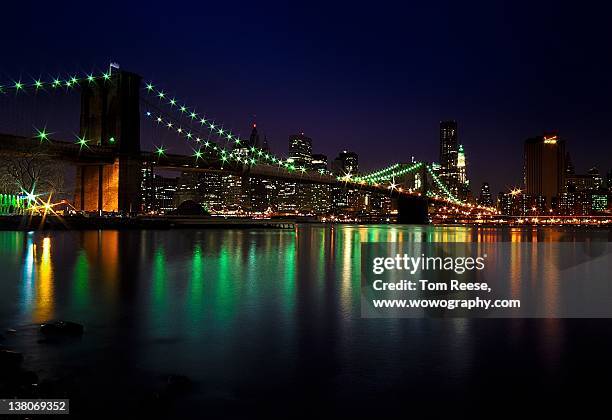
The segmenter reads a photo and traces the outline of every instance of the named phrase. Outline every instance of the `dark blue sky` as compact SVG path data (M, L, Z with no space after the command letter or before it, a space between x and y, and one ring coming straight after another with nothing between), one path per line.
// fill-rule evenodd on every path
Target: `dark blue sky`
M551 2L526 3L510 2L450 2L385 3L289 2L258 5L253 2L149 2L137 4L128 1L29 5L22 1L3 5L1 73L3 77L103 69L111 59L120 63L122 68L135 71L247 137L253 113L276 153L285 153L289 134L302 131L313 138L315 151L334 157L343 147L359 153L363 168L369 169L397 161L438 159L438 120L457 119L469 162L469 174L477 188L483 180L490 180L495 191L520 182L523 140L546 130L558 130L566 141L579 172L596 163L603 172L612 168L611 124L612 68L610 10L583 1L568 7Z

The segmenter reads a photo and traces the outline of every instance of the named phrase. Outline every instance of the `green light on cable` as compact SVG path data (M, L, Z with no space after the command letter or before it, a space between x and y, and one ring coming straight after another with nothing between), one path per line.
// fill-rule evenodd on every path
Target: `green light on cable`
M77 136L77 144L79 144L80 148L81 151L83 147L89 147L88 144L88 140L83 137Z
M50 133L46 132L46 128L44 128L41 130L36 129L37 133L35 137L38 138L41 143L44 141L48 141Z

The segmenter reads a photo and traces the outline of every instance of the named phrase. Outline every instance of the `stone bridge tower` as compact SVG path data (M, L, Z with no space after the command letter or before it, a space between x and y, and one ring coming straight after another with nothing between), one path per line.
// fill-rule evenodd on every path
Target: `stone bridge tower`
M75 208L86 211L123 212L140 212L140 189L141 171L140 148L140 105L139 101L141 77L133 73L115 70L109 80L99 80L94 83L82 82L80 126L80 135L94 144L107 147L114 151L114 161L100 165L78 165L76 173Z

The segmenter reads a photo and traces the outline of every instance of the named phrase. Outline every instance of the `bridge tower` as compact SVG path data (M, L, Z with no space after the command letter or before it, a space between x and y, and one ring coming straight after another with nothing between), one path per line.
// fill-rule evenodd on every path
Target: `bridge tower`
M86 211L135 212L140 210L141 163L140 158L140 108L139 100L141 77L133 73L115 70L109 80L99 81L94 84L82 82L80 126L80 135L95 144L108 147L116 153L112 163L91 165L81 165L77 167L76 175L75 208Z

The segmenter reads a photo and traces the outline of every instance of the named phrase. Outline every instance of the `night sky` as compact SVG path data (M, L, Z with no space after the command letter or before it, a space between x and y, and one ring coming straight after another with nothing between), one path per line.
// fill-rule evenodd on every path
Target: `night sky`
M108 2L28 5L24 2L3 3L1 73L2 79L105 69L111 60L151 81L248 138L253 114L275 153L286 154L288 135L302 131L314 140L314 151L327 154L332 160L342 148L358 152L363 169L371 169L397 161L438 160L438 124L441 119L457 119L461 141L465 146L473 188L477 191L482 181L490 181L495 192L521 182L522 141L543 131L556 130L565 138L578 172L584 172L594 164L606 173L612 166L611 102L612 92L611 10L581 2L562 7L554 2L525 3L511 2L420 2L416 5L394 5L381 2L337 4L333 2L289 2L256 6L254 2L148 2L141 4Z

